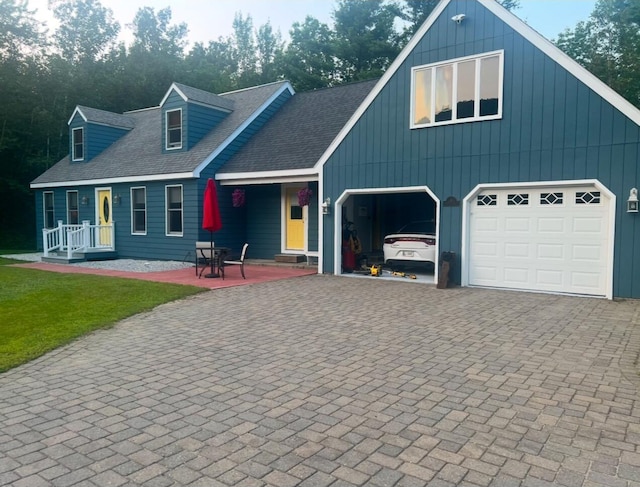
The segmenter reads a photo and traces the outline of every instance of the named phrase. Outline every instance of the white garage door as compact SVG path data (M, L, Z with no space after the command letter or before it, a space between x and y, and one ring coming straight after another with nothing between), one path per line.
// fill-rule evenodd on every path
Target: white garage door
M510 189L484 189L469 204L469 285L604 296L607 294L610 240L611 236L609 211L611 202L607 195L593 186L579 187L537 187Z

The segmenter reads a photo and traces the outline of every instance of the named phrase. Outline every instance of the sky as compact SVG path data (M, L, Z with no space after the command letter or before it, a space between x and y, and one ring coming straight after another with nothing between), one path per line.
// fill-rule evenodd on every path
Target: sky
M327 24L331 24L331 14L336 3L332 0L102 0L102 5L111 9L122 27L121 38L127 42L131 39L131 31L125 26L131 23L138 9L146 6L154 8L156 12L166 7L171 7L173 23L186 23L189 29L188 37L191 44L198 41L206 44L211 40L229 36L232 32L232 23L236 13L241 12L243 16L252 15L254 28L270 22L275 31L279 30L285 39L293 22L303 22L306 16L310 15ZM580 21L587 20L595 5L596 0L520 0L521 7L513 12L548 39L554 39L566 28L573 28ZM28 0L29 8L37 10L37 18L46 22L51 30L56 26L47 7L48 0Z

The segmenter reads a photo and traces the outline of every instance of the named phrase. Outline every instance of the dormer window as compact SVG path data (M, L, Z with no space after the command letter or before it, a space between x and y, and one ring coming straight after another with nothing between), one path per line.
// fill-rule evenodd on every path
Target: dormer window
M72 161L80 161L84 160L84 128L73 128L72 131Z
M166 149L169 150L182 148L182 111L181 109L166 111Z

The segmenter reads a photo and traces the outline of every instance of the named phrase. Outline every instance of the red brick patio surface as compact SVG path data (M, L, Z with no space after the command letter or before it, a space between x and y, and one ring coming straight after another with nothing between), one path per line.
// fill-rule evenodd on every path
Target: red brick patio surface
M169 271L153 272L130 272L82 267L78 266L46 263L36 262L37 263L14 264L18 267L37 269L47 271L66 273L92 274L99 275L178 284L189 285L213 289L246 285L278 280L307 275L317 274L317 270L313 268L307 269L271 266L245 264L245 271L246 279L242 279L239 266L234 266L227 269L224 280L220 278L199 278L195 273L195 267Z

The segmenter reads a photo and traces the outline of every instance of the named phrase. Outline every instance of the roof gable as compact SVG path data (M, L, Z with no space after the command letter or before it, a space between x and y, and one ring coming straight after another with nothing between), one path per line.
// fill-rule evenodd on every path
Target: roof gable
M80 116L84 122L126 129L131 129L135 126L134 121L131 117L93 108L77 105L68 122L69 126L76 116Z
M161 108L173 92L177 93L186 103L193 103L220 110L227 111L232 111L234 106L234 102L228 98L178 83L173 83L165 95L160 103Z
M31 182L31 188L39 188L63 186L71 184L111 184L119 182L133 182L198 177L202 169L208 164L246 128L263 111L269 107L269 103L286 91L294 93L289 82L282 81L226 93L220 96L233 103L235 108L191 150L178 153L162 154L161 147L162 130L161 125L161 107L133 111L126 114L134 124L134 129L129 132L94 158L92 163L83 165L72 164L68 155Z
M494 0L465 0L464 3L473 1L485 8L544 54L554 61L608 103L640 127L640 113L638 109L585 68L580 65L532 28ZM435 8L416 33L390 66L374 88L356 111L318 162L317 166L323 166L332 154L357 123L378 96L402 66L436 22L454 0L442 0ZM446 18L448 23L454 19Z

